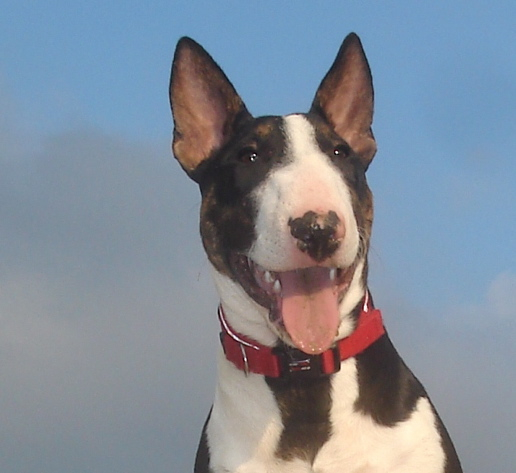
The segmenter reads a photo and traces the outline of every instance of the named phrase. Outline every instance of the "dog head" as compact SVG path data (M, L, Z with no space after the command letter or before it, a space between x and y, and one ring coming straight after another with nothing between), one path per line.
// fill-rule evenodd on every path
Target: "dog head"
M377 149L371 129L373 110L373 91L370 70L359 38L351 33L344 41L333 64L321 83L308 113L283 116L253 117L221 69L200 45L188 38L179 40L173 61L170 85L170 99L174 120L173 152L187 174L199 184L202 196L200 229L204 247L214 270L215 279L225 311L235 329L262 343L273 345L279 339L310 354L320 353L353 329L353 313L366 291L367 254L372 221L372 197L364 175Z

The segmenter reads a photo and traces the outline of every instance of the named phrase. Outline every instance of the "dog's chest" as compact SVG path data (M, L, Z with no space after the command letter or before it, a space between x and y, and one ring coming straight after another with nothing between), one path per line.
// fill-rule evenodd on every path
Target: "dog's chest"
M427 398L420 398L414 411L407 420L392 427L379 425L369 416L356 411L354 407L359 391L355 360L349 360L343 364L341 371L333 377L330 388L331 400L328 415L328 425L318 425L316 421L322 421L309 415L296 426L295 422L285 425L284 406L278 405L278 399L262 377L252 375L247 377L221 358L219 365L220 377L212 413L207 429L207 436L211 468L214 473L409 473L430 473L443 471L444 457L432 409ZM316 448L311 459L310 449L303 448L308 444ZM321 443L324 433L326 427L330 428L327 436ZM305 441L305 445L296 444L298 437ZM294 429L300 429L303 434L299 437ZM313 428L313 438L306 436Z

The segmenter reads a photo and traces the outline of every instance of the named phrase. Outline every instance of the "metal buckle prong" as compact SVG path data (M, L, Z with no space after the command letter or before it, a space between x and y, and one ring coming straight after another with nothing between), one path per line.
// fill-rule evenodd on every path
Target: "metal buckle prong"
M312 358L308 357L304 359L297 359L299 360L293 359L289 360L288 363L289 373L293 373L297 372L308 371L312 369Z
M241 351L244 364L244 372L247 378L247 375L248 377L250 371L249 368L248 360L244 345L241 343L239 343L239 346Z

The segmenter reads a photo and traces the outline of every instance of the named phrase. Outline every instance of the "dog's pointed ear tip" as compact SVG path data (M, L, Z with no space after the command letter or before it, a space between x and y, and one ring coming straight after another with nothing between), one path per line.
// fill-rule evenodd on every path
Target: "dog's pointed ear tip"
M355 42L360 42L360 38L358 34L355 32L351 32L345 37L344 41Z
M194 55L204 51L203 47L200 44L190 37L186 36L182 36L177 42L174 55L174 62L180 57L184 57L184 53L193 53Z
M177 42L173 57L171 68L171 72L169 88L170 88L172 84L172 80L174 73L177 69L179 64L183 64L185 61L188 62L194 57L199 54L199 51L204 51L201 45L191 38L187 36L183 36Z
M176 46L176 49L180 49L186 47L195 47L200 45L195 40L188 36L183 36L178 39Z
M349 48L355 48L363 51L363 46L362 41L358 34L353 32L348 34L345 38L343 42L343 46L345 46Z

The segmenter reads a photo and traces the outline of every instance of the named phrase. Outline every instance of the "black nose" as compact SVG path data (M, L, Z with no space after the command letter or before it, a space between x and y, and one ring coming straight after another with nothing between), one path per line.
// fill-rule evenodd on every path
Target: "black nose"
M291 235L297 239L297 245L300 250L308 254L315 261L320 262L330 257L339 247L340 241L338 237L340 222L338 215L333 210L321 215L309 210L301 217L294 219L290 218L288 224L290 228Z

